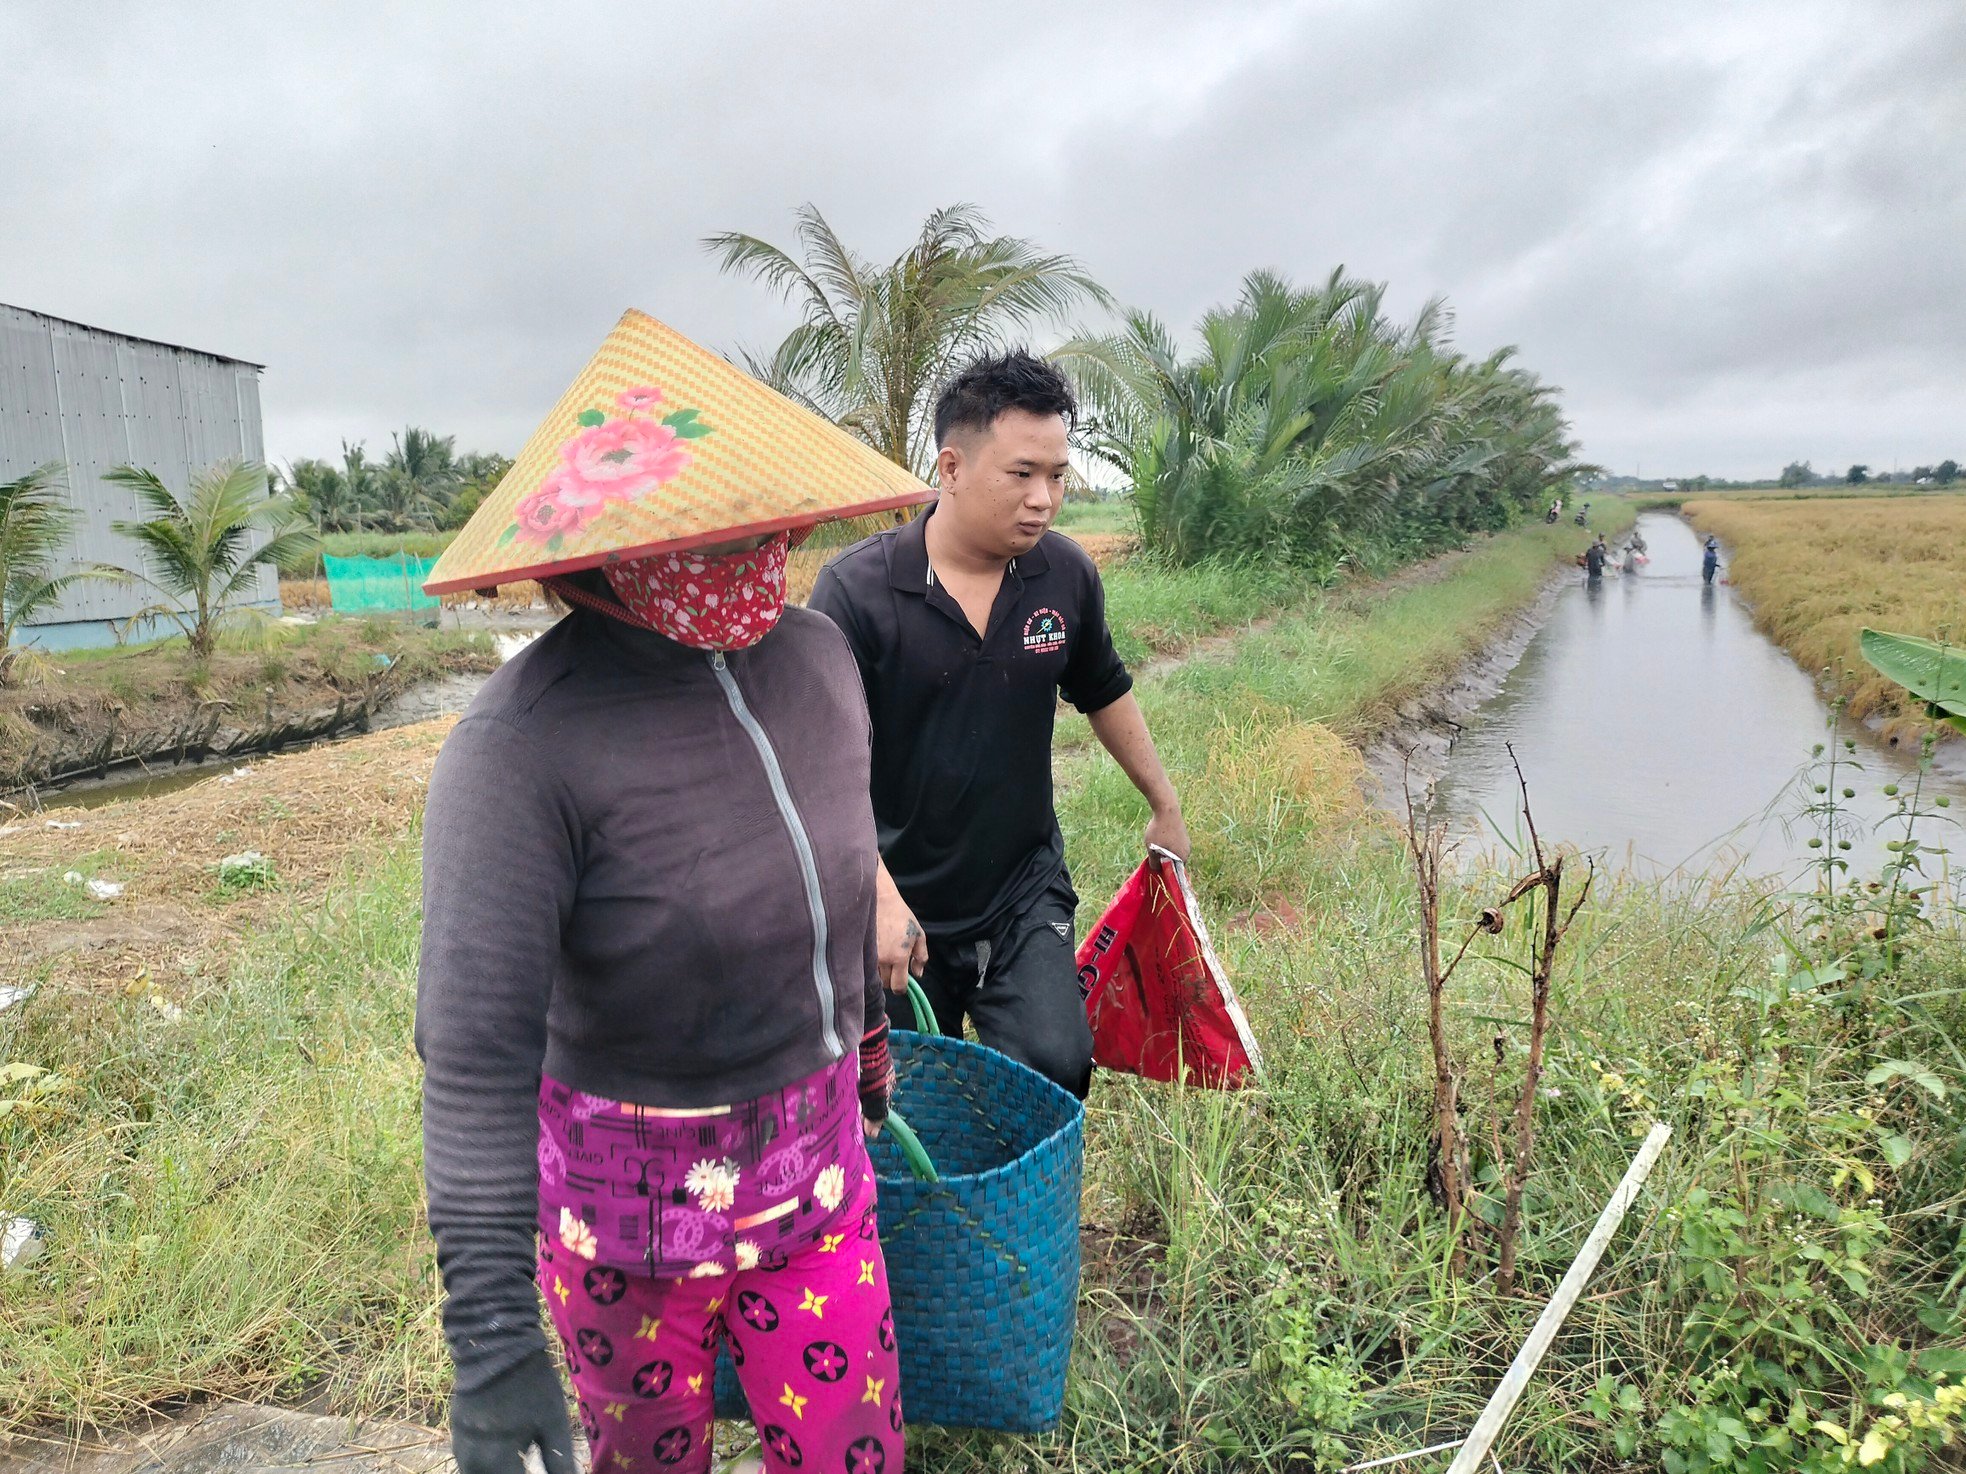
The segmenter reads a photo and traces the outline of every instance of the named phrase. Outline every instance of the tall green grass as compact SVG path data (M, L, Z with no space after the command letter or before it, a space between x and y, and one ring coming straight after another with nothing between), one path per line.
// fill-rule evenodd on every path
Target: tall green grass
M181 1018L129 994L38 996L0 1016L0 1058L49 1068L62 1084L33 1107L0 1115L0 1208L38 1220L49 1230L48 1251L31 1271L0 1276L0 1432L51 1419L82 1426L113 1423L178 1395L280 1397L325 1380L334 1402L412 1412L434 1406L444 1382L433 1257L421 1225L417 1064L410 1047L418 925L418 857L407 847L378 855L289 923L244 945L229 974L183 1000Z
M1092 501L1065 501L1054 524L1058 530L1070 533L1137 534L1139 530L1137 517L1130 498L1125 496L1111 496Z

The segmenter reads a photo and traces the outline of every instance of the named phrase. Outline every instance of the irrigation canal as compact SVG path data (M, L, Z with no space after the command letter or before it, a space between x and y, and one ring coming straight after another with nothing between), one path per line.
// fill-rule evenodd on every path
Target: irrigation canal
M1732 587L1701 583L1701 538L1674 512L1647 512L1637 522L1651 559L1644 567L1565 587L1502 688L1462 729L1434 795L1434 809L1475 853L1525 839L1510 743L1526 776L1541 837L1576 844L1606 863L1656 875L1704 872L1738 862L1749 874L1799 877L1813 853L1806 844L1820 824L1800 813L1824 775L1805 776L1813 745L1827 741L1829 711L1811 678L1758 630ZM1914 779L1916 752L1885 745L1859 724L1845 722L1837 735L1857 742L1857 772L1840 768L1833 794L1849 787L1853 872L1871 874L1900 830L1885 824L1895 805L1881 788ZM1966 781L1928 777L1926 791L1950 796L1948 815L1966 818ZM1923 827L1922 842L1966 849L1959 824Z

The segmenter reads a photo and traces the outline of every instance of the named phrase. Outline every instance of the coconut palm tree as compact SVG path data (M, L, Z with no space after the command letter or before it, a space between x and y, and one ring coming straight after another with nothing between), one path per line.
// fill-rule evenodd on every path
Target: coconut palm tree
M318 459L302 458L291 463L283 478L295 500L311 514L319 531L326 532L351 530L359 522L360 509L342 472L331 464Z
M72 535L77 514L61 499L61 466L50 462L0 486L0 686L7 685L21 653L13 644L17 631L37 613L55 604L70 587L83 580L121 577L121 571L97 565L56 573L57 557Z
M384 462L378 484L378 506L395 531L434 524L461 481L455 454L455 437L439 437L419 427L409 426L399 435L392 435L392 448Z
M1106 304L1108 296L1070 256L1043 253L1026 240L990 234L989 222L976 208L958 203L930 215L913 245L893 262L878 266L848 249L815 206L807 204L796 211L798 255L746 233L722 233L704 241L724 271L754 278L798 303L803 321L768 356L743 355L754 375L861 437L878 452L926 479L934 461L930 421L934 392L962 359L1087 303Z
M367 461L365 442L350 443L343 439L341 476L349 503L354 510L354 530L361 531L366 517L373 515L377 504L381 469Z
M183 498L169 490L152 471L127 464L108 472L103 479L131 490L153 515L146 521L113 523L115 530L139 543L155 573L136 576L172 601L140 611L131 621L159 614L178 624L196 661L209 659L228 604L249 589L261 567L304 567L319 554L318 534L289 496L266 495L266 473L258 462L224 461L193 477ZM268 539L255 547L253 538L263 532Z

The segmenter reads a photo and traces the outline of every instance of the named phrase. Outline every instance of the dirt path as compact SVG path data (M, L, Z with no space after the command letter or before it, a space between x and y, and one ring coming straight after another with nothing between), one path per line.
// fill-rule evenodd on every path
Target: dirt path
M217 1474L221 1471L332 1470L336 1474L424 1474L450 1464L449 1440L437 1430L405 1424L372 1423L248 1405L213 1404L99 1441L20 1438L0 1444L0 1462L16 1474Z
M7 896L9 920L0 930L0 984L153 992L168 1003L193 985L223 980L232 941L274 912L316 899L355 853L408 834L417 822L430 769L451 721L446 719L254 762L177 793L83 810L31 816L0 827L0 895ZM224 878L221 861L251 852L264 858ZM91 880L122 888L114 896L96 900L86 888Z

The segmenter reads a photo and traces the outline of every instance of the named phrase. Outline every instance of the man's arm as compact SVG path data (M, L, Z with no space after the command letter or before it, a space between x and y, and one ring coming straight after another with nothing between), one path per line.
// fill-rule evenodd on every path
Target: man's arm
M1164 769L1135 696L1130 690L1112 702L1087 715L1094 734L1150 805L1151 817L1145 832L1145 844L1165 849L1185 861L1190 854L1190 841L1177 794Z
M916 917L901 895L883 861L877 861L876 904L878 949L877 964L880 979L889 992L899 994L906 991L909 977L921 975L928 959L927 938Z

